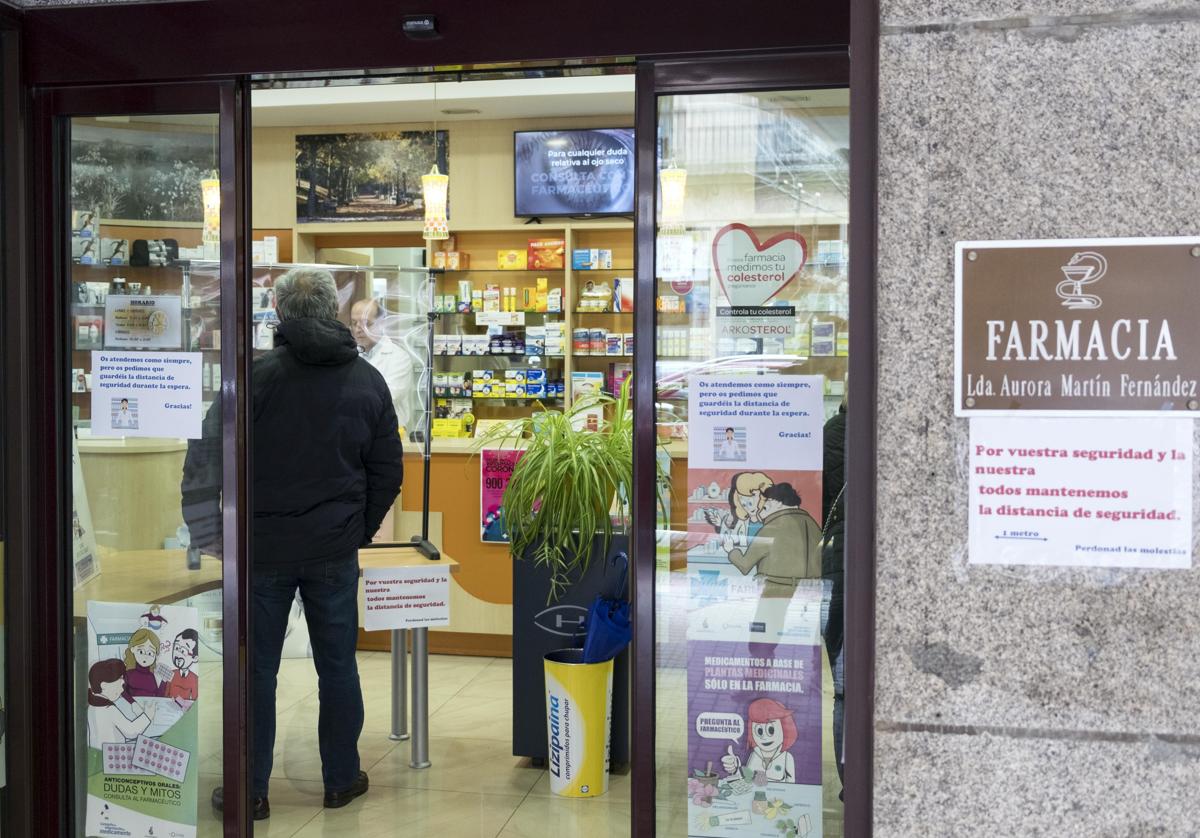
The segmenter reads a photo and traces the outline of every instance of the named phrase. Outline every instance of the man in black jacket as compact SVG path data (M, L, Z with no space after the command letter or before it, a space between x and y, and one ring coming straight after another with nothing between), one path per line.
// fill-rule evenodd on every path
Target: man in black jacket
M337 287L328 271L295 269L279 279L274 286L279 323L273 351L255 360L252 379L253 440L252 643L252 770L255 819L269 817L268 788L274 746L276 681L289 614L297 588L303 600L319 682L319 739L326 807L340 807L367 791L367 774L360 769L357 745L365 714L355 655L357 638L358 548L370 542L398 494L402 480L402 450L392 398L382 375L360 356L351 331L338 320ZM184 477L184 513L195 545L220 556L219 498L220 472L220 402L209 411L204 438L189 446ZM219 810L223 804L222 789L215 790L212 801Z

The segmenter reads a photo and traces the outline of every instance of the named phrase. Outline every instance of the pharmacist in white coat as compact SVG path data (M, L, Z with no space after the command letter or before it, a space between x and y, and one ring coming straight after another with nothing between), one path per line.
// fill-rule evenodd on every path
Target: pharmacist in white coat
M412 389L414 385L413 363L409 355L392 341L384 332L383 310L377 299L367 299L355 303L351 310L351 330L364 358L382 374L391 394L399 426L407 432L412 430Z

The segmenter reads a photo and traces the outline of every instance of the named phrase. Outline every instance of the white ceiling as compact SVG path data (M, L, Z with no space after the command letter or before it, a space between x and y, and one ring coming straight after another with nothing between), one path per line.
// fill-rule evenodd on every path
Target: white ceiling
M545 117L596 116L620 115L631 121L634 110L634 74L575 77L401 84L372 84L254 90L252 97L252 119L255 127L354 125L438 121L518 119ZM479 113L447 114L445 110L471 110Z

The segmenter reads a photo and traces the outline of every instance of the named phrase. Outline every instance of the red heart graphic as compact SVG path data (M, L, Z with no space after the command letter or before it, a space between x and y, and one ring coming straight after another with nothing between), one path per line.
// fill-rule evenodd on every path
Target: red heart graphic
M742 223L731 223L718 231L714 237L711 250L714 268L722 288L731 305L765 305L793 281L806 262L808 249L805 239L799 233L785 232L774 235L762 243L753 229ZM757 255L771 250L781 243L794 241L799 247L799 257L795 265L787 265L781 269L783 274L765 274L760 282L750 280L733 289L727 284L725 266L722 262L720 245L724 237L735 232L745 236ZM740 252L729 256L741 256Z

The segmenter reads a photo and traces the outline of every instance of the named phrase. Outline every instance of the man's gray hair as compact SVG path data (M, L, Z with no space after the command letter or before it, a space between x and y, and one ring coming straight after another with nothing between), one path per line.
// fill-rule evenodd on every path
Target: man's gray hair
M274 286L276 301L276 309L279 319L284 322L300 318L337 319L339 306L336 284L330 272L321 269L307 268L297 268L289 271L277 280Z

